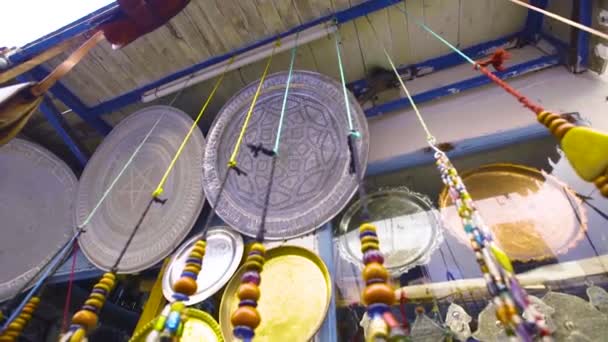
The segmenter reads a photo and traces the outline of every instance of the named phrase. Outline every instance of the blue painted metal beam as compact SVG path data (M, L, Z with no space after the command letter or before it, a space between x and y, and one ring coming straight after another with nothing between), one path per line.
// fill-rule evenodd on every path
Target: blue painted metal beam
M535 42L539 39L539 35L542 30L544 15L535 11L529 10L526 21L523 37L529 42ZM548 0L532 0L531 5L544 9L548 6Z
M81 102L79 98L60 82L57 82L50 90L53 95L71 109L99 133L105 136L113 129L110 125L102 119L91 114L89 108ZM41 66L38 66L30 70L29 74L33 76L34 80L39 81L46 77L50 73Z
M72 133L67 123L61 114L54 105L51 100L45 97L40 105L40 110L59 135L83 168L86 164L88 160L88 157L84 149Z
M451 53L446 55L431 59L417 64L402 66L397 69L404 79L412 79L428 75L432 73L466 63L457 53ZM508 35L501 38L463 49L462 51L473 59L479 59L493 53L496 49L512 47L516 46L518 37L523 33L518 32L513 34ZM363 79L350 83L347 87L357 96L368 89L368 85L367 80Z
M462 81L421 93L413 96L414 101L418 104L438 99L447 96L459 93L463 91L479 87L493 82L487 76L482 75ZM496 75L503 79L507 79L548 68L559 64L560 60L559 55L552 55L550 56L543 56L527 62L512 66L505 71L496 73ZM371 117L380 115L384 113L405 109L410 107L410 101L406 98L402 98L397 100L391 101L366 110L366 116Z
M10 56L10 62L13 64L19 64L47 50L51 47L71 38L79 35L96 27L101 22L109 18L118 11L118 6L115 2L99 9L76 21L64 27L22 47L18 52Z
M320 341L327 342L338 342L337 329L337 316L335 300L336 296L335 285L336 274L335 270L334 251L334 242L332 234L333 229L331 223L326 223L321 229L317 235L318 246L319 254L329 271L331 280L330 282L332 287L330 303L326 317L317 335Z
M574 72L578 73L586 71L589 65L590 34L582 30L572 29L577 31L576 48L576 55L577 59L573 68ZM578 17L578 21L582 24L588 26L592 26L592 0L579 0Z
M293 28L282 33L271 36L249 45L243 47L198 63L131 91L99 104L91 109L91 114L97 116L114 111L126 106L140 101L142 95L148 91L206 68L228 60L233 56L242 54L280 39L302 31L322 23L334 20L339 24L347 22L401 2L404 0L369 0L365 2L345 10L341 11L318 18Z

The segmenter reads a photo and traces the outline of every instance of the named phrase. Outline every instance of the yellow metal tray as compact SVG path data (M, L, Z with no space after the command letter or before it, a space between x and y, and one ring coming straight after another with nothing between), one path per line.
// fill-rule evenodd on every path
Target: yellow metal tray
M266 255L267 259L261 274L261 296L257 307L261 316L261 322L255 332L254 341L259 342L265 341L269 342L286 341L292 342L307 341L313 337L319 329L326 315L331 297L331 279L326 266L316 254L304 248L292 246L281 246L267 251ZM238 306L239 301L236 295L244 269L240 268L228 284L222 298L219 315L221 329L227 341L237 341L232 334L231 315Z
M201 341L210 342L225 342L219 325L211 315L203 311L191 308L187 308L188 319L185 323L183 333L180 341L185 342L197 342ZM155 318L134 334L129 342L145 342L147 336L153 328L156 321L156 318Z
M581 201L567 185L553 176L526 166L510 164L490 164L462 173L461 176L477 207L484 221L491 229L497 242L511 259L525 262L550 258L565 253L582 239L587 228L587 219ZM448 188L444 188L438 201L447 230L461 242L468 246L469 242L448 192Z

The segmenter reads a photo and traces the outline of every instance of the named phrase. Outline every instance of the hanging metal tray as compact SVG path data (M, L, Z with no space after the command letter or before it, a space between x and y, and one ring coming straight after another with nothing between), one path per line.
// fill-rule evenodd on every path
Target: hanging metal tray
M357 186L356 178L349 170L351 159L346 137L349 128L341 85L329 77L317 73L302 71L294 71L292 77L278 158L267 217L265 238L273 240L292 238L314 231L342 210L354 193ZM204 161L204 186L206 194L219 216L233 228L248 236L255 236L260 225L260 218L268 186L271 158L261 153L256 159L248 147L243 146L238 157L238 167L248 174L239 176L231 172L219 203L215 203L229 158L258 84L258 80L237 93L222 109L214 121L208 137ZM288 73L278 73L270 76L265 81L244 139L244 144L261 145L269 149L273 149ZM369 143L366 119L363 111L353 96L349 95L354 127L361 132L363 138L356 140L363 172L366 166Z
M31 284L35 275L70 238L75 224L73 213L74 198L78 182L70 167L49 151L39 145L20 139L14 139L0 148L0 213L2 232L0 243L0 302L16 295L19 290L27 284Z
M460 174L463 180L485 222L491 229L497 242L511 259L521 261L541 260L563 254L584 238L587 227L586 214L580 200L568 186L553 176L535 169L520 165L506 164L490 164ZM464 230L448 193L448 189L444 188L438 200L448 231L462 243L468 246L469 240Z
M185 342L197 342L201 341L208 342L224 342L224 340L220 326L212 316L203 311L191 308L187 308L186 311L188 318L184 324L183 332L180 341ZM145 342L148 335L154 328L156 318L155 318L144 326L141 330L135 333L129 341L130 342Z
M261 295L257 308L261 317L261 322L255 332L254 341L308 341L315 335L323 322L329 306L332 288L330 275L324 263L316 254L304 248L292 246L283 246L267 250L266 255L266 261L261 276L262 280L260 285ZM245 270L240 268L227 286L222 298L219 315L220 323L226 341L235 341L232 333L231 316L238 306L239 300L236 294L240 283L240 279Z
M210 228L207 235L207 243L206 252L204 256L201 272L197 279L197 292L189 297L190 299L184 303L189 306L201 302L214 294L222 288L230 279L238 267L243 255L243 240L241 236L229 227L222 226ZM187 241L176 251L164 273L163 280L163 293L166 299L171 302L175 300L171 297L174 293L172 286L175 281L180 278L185 263L195 243L201 238L202 234L198 234Z
M128 237L138 221L156 186L191 126L193 122L189 116L178 109L166 106L151 106L143 109L131 115L119 123L104 140L88 163L81 177L77 198L75 215L78 223L83 222L113 180L159 117L165 115L127 169L79 239L83 252L92 263L101 269L108 270L116 260ZM119 267L119 273L131 273L149 268L171 253L187 235L198 217L204 202L202 187L202 157L205 143L202 133L196 129L184 149L165 185L162 199L167 199L165 204L154 203L128 249Z
M427 197L411 191L406 186L381 190L368 195L368 209L371 220L376 226L381 248L385 258L385 266L394 277L416 266L426 264L435 250L439 247L443 240L443 235L440 217L438 212ZM339 227L338 245L340 254L353 264L363 267L358 228L363 223L360 219L361 211L361 203L359 199L347 209L341 220Z

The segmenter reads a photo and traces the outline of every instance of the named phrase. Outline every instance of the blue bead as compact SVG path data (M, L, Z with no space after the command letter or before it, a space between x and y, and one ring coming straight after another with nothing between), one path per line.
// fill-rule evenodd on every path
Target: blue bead
M257 306L257 302L255 300L251 300L245 299L246 300L241 300L239 303L239 307L244 306L258 307Z
M187 271L183 271L185 272L182 272L181 276L184 277L182 276L188 277L193 279L197 279L197 275L195 273Z
M465 232L470 233L474 230L475 227L470 224L465 224L464 228Z
M188 258L186 261L186 263L194 263L200 265L202 264L202 260L201 260L197 258Z
M381 303L377 303L375 304L369 305L367 308L367 312L370 318L372 318L376 316L382 316L385 312L389 310L389 306L385 304Z
M243 340L250 340L253 338L254 334L254 330L247 326L237 326L233 328L233 333L236 338Z
M179 326L180 322L180 313L176 311L172 311L169 315L166 321L165 326L169 331L173 333L176 332Z
M185 295L181 293L175 293L171 296L178 301L187 301L189 300L189 296Z
M359 234L360 238L362 238L366 236L371 236L375 237L378 235L375 232L371 231L365 231Z

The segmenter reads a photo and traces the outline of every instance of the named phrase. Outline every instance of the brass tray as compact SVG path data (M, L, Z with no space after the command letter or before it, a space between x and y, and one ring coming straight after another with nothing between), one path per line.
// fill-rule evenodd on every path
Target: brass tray
M308 341L314 336L320 327L328 310L331 297L331 279L327 268L323 262L316 254L304 248L292 246L281 246L267 251L266 256L267 260L261 275L261 296L257 307L262 319L260 325L256 330L254 341ZM228 284L222 297L219 315L221 329L227 341L236 341L233 336L230 318L239 301L236 295L244 268L240 268Z
M583 238L587 227L587 218L581 201L567 185L553 176L535 169L520 165L508 164L490 164L462 173L461 176L473 199L484 221L491 229L497 242L511 259L525 262L550 258L565 253ZM463 244L469 245L469 241L446 188L443 188L438 201L447 230Z
M225 342L219 325L211 315L203 311L191 308L187 308L188 319L184 325L184 330L180 341L185 342L196 342L200 341L211 342ZM156 321L156 317L144 326L141 330L136 332L128 342L145 342L148 334L153 328Z

